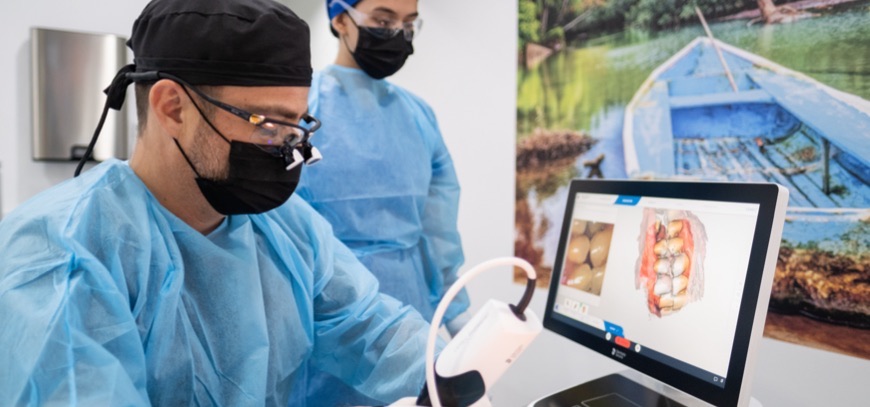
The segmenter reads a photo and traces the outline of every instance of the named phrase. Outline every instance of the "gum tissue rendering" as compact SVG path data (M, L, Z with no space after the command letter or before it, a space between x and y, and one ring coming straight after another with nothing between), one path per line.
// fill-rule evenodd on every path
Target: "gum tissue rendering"
M639 240L641 257L637 261L635 285L636 289L642 290L646 293L649 312L658 317L669 315L680 310L691 302L699 301L703 295L703 261L705 256L706 234L703 225L697 216L688 211L645 208Z

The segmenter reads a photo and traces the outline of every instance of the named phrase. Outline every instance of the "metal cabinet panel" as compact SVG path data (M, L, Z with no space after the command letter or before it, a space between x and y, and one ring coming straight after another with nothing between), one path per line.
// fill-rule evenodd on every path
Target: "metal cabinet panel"
M102 91L111 83L117 71L127 63L126 39L115 35L83 33L33 27L31 31L32 83L32 151L34 160L53 160L68 161L80 159L89 143L100 117L106 98ZM111 157L126 159L128 154L126 103L121 112L110 111L98 142L93 152L93 159L101 161Z

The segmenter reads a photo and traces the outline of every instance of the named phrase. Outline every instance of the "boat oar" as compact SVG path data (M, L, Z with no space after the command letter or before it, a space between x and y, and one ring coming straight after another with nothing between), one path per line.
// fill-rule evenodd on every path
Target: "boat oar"
M721 51L711 31L708 26L704 17L699 8L695 6L695 10L700 20L707 35L710 39L712 44L723 67L730 84L734 92L738 92L738 88L734 79L727 64Z

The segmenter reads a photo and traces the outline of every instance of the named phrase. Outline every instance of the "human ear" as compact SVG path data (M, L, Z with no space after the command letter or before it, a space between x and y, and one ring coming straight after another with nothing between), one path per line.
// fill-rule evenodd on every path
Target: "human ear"
M154 119L164 132L171 135L180 135L184 123L183 110L183 100L187 98L182 96L183 91L178 83L170 80L163 79L155 83L151 88L149 95L149 115Z
M347 18L349 18L346 13L341 13L332 19L331 22L332 26L335 30L341 36L347 35L348 31L348 27Z

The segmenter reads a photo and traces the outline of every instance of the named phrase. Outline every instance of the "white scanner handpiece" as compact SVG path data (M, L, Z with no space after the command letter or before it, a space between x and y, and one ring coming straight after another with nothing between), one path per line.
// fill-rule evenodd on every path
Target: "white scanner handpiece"
M512 312L507 304L496 300L489 300L448 344L437 358L435 365L436 371L440 376L449 377L473 370L480 372L488 391L502 375L537 336L543 328L540 319L529 308L524 311L525 320L523 321Z

